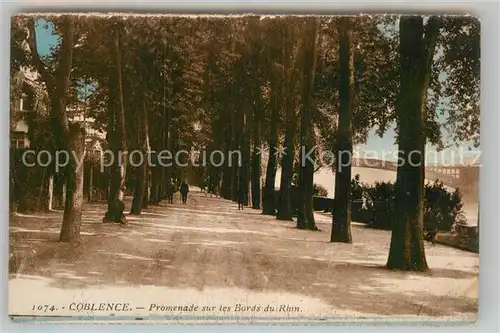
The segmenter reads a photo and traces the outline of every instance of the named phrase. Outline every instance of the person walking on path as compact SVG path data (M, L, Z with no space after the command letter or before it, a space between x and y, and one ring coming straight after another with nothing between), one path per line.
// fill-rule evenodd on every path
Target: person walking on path
M173 200L174 184L173 179L170 179L170 180L168 183L166 188L167 200L168 203L173 204Z
M436 237L438 230L438 226L436 222L437 216L436 216L429 211L431 210L428 210L424 212L424 240L431 242L432 247L436 244Z
M237 194L238 210L243 210L245 198L245 193L243 184L240 180L238 183L239 183Z
M204 192L205 196L207 196L207 192L210 192L210 177L208 176L206 177L205 178L203 183L203 187L202 192Z
M189 191L189 186L186 180L184 180L180 187L180 190L182 202L184 204L186 204L187 200L187 198Z

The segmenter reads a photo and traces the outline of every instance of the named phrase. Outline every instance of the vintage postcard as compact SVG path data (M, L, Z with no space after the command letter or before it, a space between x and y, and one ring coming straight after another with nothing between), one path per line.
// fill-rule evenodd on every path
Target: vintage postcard
M11 17L10 140L9 315L16 321L57 322L100 321L184 324L233 323L412 323L440 325L471 325L478 319L479 171L480 20L474 16L362 15L342 16L68 14L28 13Z

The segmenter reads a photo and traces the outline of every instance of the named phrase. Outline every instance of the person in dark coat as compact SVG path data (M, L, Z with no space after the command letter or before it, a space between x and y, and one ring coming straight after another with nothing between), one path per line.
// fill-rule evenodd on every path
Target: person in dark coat
M187 198L189 191L189 186L186 180L184 180L180 187L180 190L182 202L184 204L186 204L187 200Z
M245 193L243 184L240 180L237 192L237 198L238 206L238 210L243 210L244 206L245 198Z
M169 179L171 180L167 183L166 191L167 197L167 202L172 204L173 202L174 184L173 179Z
M205 196L207 196L207 192L210 192L210 179L207 175L207 178L206 176L203 182L202 192L204 192Z
M434 216L429 214L429 213L425 214L424 212L424 240L431 242L431 245L434 246L436 242L436 238L437 232L438 230L437 225L435 222L435 218Z
M427 230L426 229L424 239L430 242L433 247L436 243L436 236L437 232L436 228L431 228Z

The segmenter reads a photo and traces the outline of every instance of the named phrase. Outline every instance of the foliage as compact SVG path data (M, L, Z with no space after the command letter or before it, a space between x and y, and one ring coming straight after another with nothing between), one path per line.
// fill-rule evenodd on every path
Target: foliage
M51 151L55 149L55 140L52 121L49 112L49 102L47 94L44 90L39 87L34 87L35 93L34 111L28 118L29 133L28 133L32 149L47 150Z
M436 61L436 69L446 74L442 81L443 111L445 118L444 124L452 135L452 139L456 142L467 140L471 140L477 148L479 143L480 111L479 107L480 97L480 20L476 17L465 16L461 17L448 17L443 19L443 27L439 42L442 48L442 52Z
M138 61L137 53L142 45L153 60L155 70L164 67L164 71L157 71L158 76L171 80L172 71L179 61L196 66L209 63L208 57L218 51L219 57L212 62L221 74L237 61L249 55L265 52L271 61L264 66L270 69L259 73L275 76L282 76L284 68L281 59L280 38L289 29L296 38L298 24L295 20L279 17L261 19L255 16L240 18L212 18L160 17L149 18L129 16L123 19L81 15L76 21L77 49L75 53L74 82L84 76L102 84L107 73L105 66L110 56L106 41L110 39L109 29L119 22L123 23L124 35L124 48L131 52L125 67L134 72L134 61ZM398 17L389 15L376 17L366 15L354 18L356 27L354 34L356 50L356 87L358 102L360 124L378 125L383 129L391 119L384 116L394 103L397 89L397 39L398 31L394 28ZM437 58L443 63L439 68L450 72L447 90L451 92L451 85L465 81L459 78L467 78L477 86L479 70L479 21L473 17L450 17L445 20L439 42L442 56ZM315 94L318 106L331 115L335 109L338 72L336 45L336 17L321 17L321 37ZM27 58L22 47L26 32L23 28L25 18L16 17L11 20L11 48L13 57L12 66L18 67ZM54 35L59 36L60 19L56 17L45 17L40 23L52 27ZM58 46L48 58L57 58ZM231 50L233 36L236 40L235 48ZM170 76L164 76L165 71L170 71ZM359 126L360 130L370 126ZM253 50L256 45L259 49Z
M20 83L19 72L12 74L11 72L10 81L10 102L9 106L10 112L10 130L13 131L17 123L21 118L19 111L19 100L21 96L22 92L20 87Z
M463 224L463 205L460 192L457 188L454 192L451 192L439 181L425 185L424 208L424 227L427 229L435 229L439 231L450 231L455 224ZM385 229L391 229L395 214L394 200L395 198L395 184L390 182L378 182L373 186L361 185L363 194L364 205L363 210L368 212L368 216L371 216L370 221L363 221L371 223L374 228Z
M234 103L250 107L258 98L251 94L234 93L235 85L244 89L241 83L243 65L247 77L246 86L257 85L263 102L263 135L269 134L270 105L274 92L281 101L295 99L295 115L298 109L298 81L290 82L297 69L293 64L298 50L296 42L302 20L282 17L262 19L256 16L237 18L219 18L157 17L146 19L140 16L130 16L120 19L103 16L79 16L76 22L76 42L72 75L73 88L81 85L82 79L92 82L98 87L90 98L95 107L89 112L97 119L96 126L105 127L106 88L109 74L111 31L119 22L123 30L124 93L127 98L127 114L135 118L138 107L138 87L144 84L148 89L148 104L152 121L162 118L166 109L172 112L171 126L176 129L187 129L194 123L201 125L197 131L183 130L177 133L186 145L206 146L211 145L223 146L228 126L228 111ZM448 114L445 124L458 139L472 139L478 142L479 54L479 21L472 17L449 17L443 22L428 100L428 136L431 142L439 143L441 129L437 107L444 108ZM366 141L369 129L374 128L381 136L394 120L394 109L398 87L397 16L366 16L354 17L353 41L355 48L355 76L356 106L353 120L355 144ZM320 17L320 37L314 94L316 110L314 118L316 141L323 149L335 150L336 112L338 101L338 66L336 17ZM12 66L17 67L28 59L22 47L26 32L23 17L12 19L11 49L13 57ZM46 17L42 22L51 27L55 36L59 34L61 20L57 17ZM48 67L54 66L60 50L56 45L44 60ZM139 65L147 67L148 77L139 80ZM286 90L286 96L282 92L269 90L273 81ZM129 136L134 137L137 130L132 122L127 122ZM287 120L286 109L281 107L280 117ZM446 80L438 79L441 72L446 72ZM151 137L161 129L152 127ZM288 54L283 53L283 47L289 50Z
M12 211L23 212L31 212L40 210L46 208L47 188L47 184L50 173L50 167L32 166L26 166L23 162L23 155L26 149L16 149L10 151L10 184L9 188L10 194L10 203ZM28 159L29 163L34 162ZM30 156L34 159L33 155Z
M374 228L383 229L391 229L393 221L395 217L395 208L394 204L395 200L395 184L388 182L376 182L374 186L365 188L363 192L365 203L365 209L369 211L371 216L370 223Z
M431 185L429 183L425 189L424 208L424 226L431 228L435 228L440 231L450 231L454 224L459 223L463 223L462 209L463 207L461 195L459 189L457 189L451 193L447 190L441 182L437 181Z
M387 25L387 17L374 20L369 16L362 16L352 18L353 31L354 65L355 106L352 120L353 132L353 144L358 144L366 142L370 129L375 127L381 136L394 119L394 112L398 80L397 42L380 26L383 24ZM337 31L335 27L338 19L330 19L323 22L323 30L315 92L318 106L318 114L316 123L321 137L320 141L322 146L331 151L336 151L336 145L335 141L337 122L339 75Z

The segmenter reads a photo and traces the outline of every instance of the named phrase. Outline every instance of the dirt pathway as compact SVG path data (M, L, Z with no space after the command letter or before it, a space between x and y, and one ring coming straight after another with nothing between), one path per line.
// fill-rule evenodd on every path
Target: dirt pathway
M330 215L315 214L321 232L297 231L293 222L278 221L249 208L238 212L236 204L219 198L207 198L197 190L192 191L187 205L182 205L177 194L173 205L163 205L146 209L142 216L128 216L129 226L100 223L106 208L104 204L85 205L82 229L83 241L78 247L57 242L62 212L27 215L16 215L11 221L10 234L11 264L10 294L11 312L26 313L26 307L39 297L42 302L47 292L61 299L71 297L77 292L83 299L93 300L97 298L106 301L136 297L146 303L161 302L189 302L226 304L234 302L268 304L298 304L300 316L367 315L404 315L461 318L474 316L477 311L477 285L478 255L442 246L428 247L426 251L431 273L406 273L389 271L383 268L388 254L389 233L353 225L353 245L328 243L330 228ZM45 290L35 296L31 290Z

